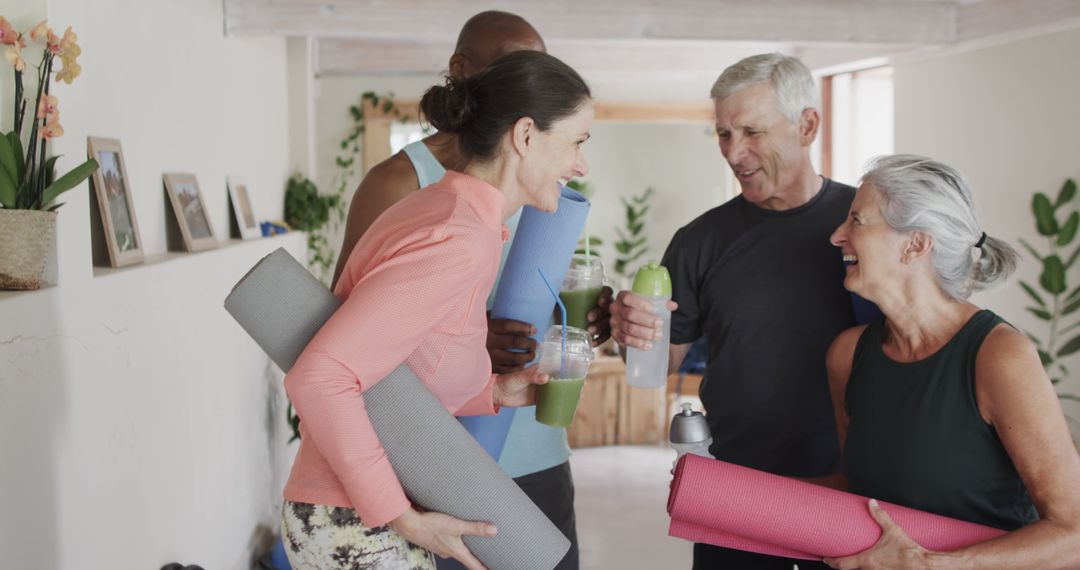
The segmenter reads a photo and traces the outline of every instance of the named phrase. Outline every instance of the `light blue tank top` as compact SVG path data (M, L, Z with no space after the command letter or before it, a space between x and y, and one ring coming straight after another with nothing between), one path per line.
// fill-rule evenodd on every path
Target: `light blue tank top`
M568 460L570 453L565 429L547 426L535 420L535 406L521 407L516 410L504 447L498 462L501 468L512 478L520 477L560 465ZM405 146L403 150L414 166L421 189L441 179L446 171L422 141L417 141ZM504 245L498 274L486 307L491 310L494 295L502 275L502 268L505 263L521 214L520 210L507 221L511 238Z

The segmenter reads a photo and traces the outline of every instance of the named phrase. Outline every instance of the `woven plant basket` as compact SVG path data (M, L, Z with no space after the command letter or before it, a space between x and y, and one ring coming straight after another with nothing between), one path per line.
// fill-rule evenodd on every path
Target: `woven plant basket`
M57 212L51 212L35 210L0 209L0 289L17 290L29 290L41 288L46 260L55 231Z

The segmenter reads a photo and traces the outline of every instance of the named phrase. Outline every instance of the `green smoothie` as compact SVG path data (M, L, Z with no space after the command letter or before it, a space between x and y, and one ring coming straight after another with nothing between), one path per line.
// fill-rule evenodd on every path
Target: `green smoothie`
M559 295L566 309L567 319L567 325L573 327L585 330L588 325L587 316L590 311L596 307L598 298L603 287L592 288L569 291L562 291Z
M585 379L585 378L562 379L551 378L547 383L537 387L537 404L535 418L541 423L555 427L569 427L573 420Z

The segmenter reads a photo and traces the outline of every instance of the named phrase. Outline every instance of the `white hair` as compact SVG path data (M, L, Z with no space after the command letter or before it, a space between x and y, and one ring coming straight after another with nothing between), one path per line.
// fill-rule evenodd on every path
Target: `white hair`
M817 87L809 70L799 59L778 53L770 53L757 55L745 58L725 69L713 85L709 95L714 99L722 100L745 88L762 83L767 82L773 87L780 113L792 123L798 123L804 110L809 108L820 110L820 97Z
M892 155L874 158L861 180L873 185L884 199L881 209L884 220L894 230L906 233L916 231L929 235L932 240L932 263L939 285L951 297L962 300L968 298L972 292L988 288L1006 279L1016 267L1018 256L1015 250L1004 241L986 236L976 220L971 190L959 172L942 163L917 155ZM979 249L981 254L975 260L973 247Z

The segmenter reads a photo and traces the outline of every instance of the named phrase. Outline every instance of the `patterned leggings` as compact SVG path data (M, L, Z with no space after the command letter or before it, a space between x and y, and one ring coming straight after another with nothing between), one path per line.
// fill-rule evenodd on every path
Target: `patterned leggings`
M436 568L434 554L407 541L387 525L374 528L365 527L353 509L285 501L282 514L282 536L289 562L295 570L363 570L372 569L405 570L432 570Z

